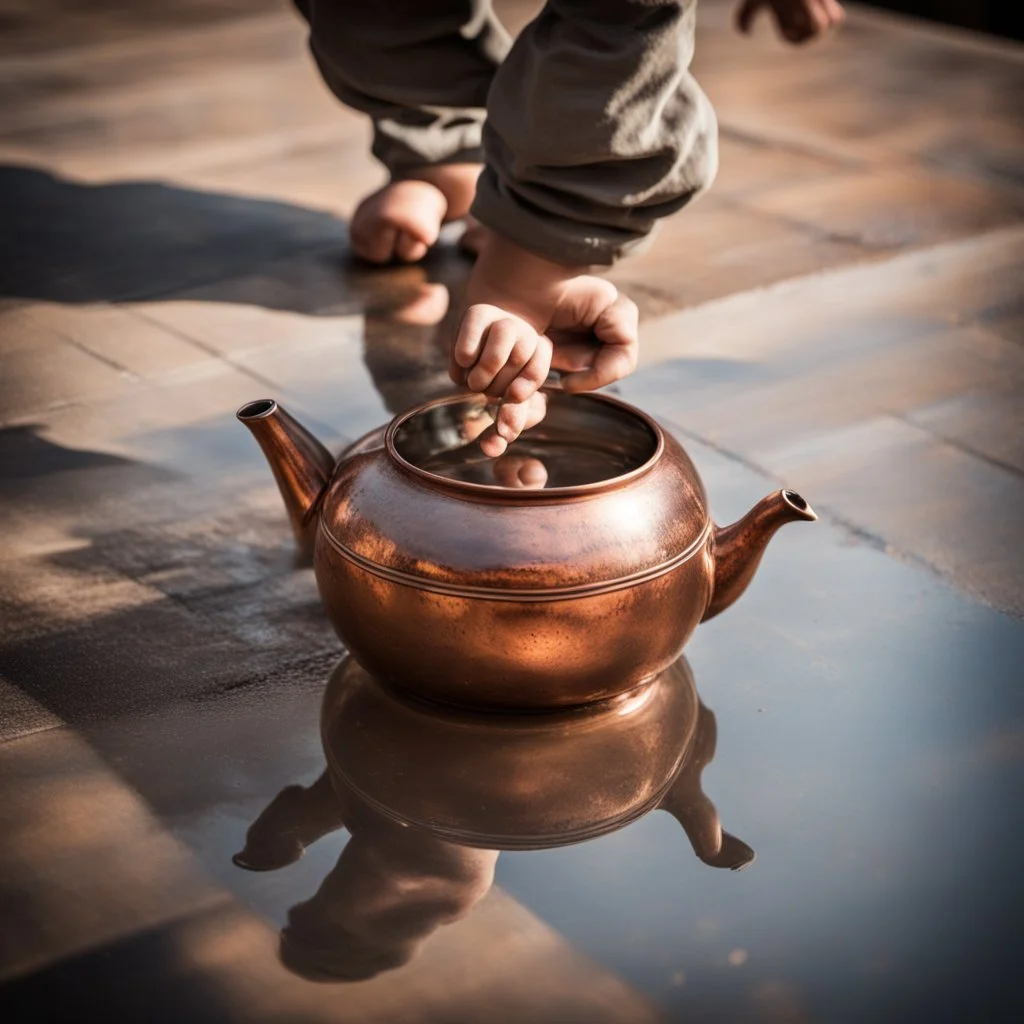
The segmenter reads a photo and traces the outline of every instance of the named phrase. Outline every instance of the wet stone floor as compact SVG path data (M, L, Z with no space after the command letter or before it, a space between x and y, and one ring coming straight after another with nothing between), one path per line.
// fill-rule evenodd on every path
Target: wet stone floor
M0 105L0 944L0 1019L7 1021L283 1022L1008 1021L1020 1019L1024 549L1024 330L1020 286L1024 249L1020 48L852 8L841 36L795 55L762 30L749 42L731 33L729 4L702 2L695 70L719 111L723 170L712 193L671 221L648 252L612 272L643 308L641 369L617 389L681 441L701 473L717 522L731 522L777 486L797 487L820 517L779 532L746 596L695 634L681 660L633 698L586 714L492 719L401 701L348 660L323 613L311 571L301 565L264 457L233 413L250 399L276 397L335 451L420 400L448 392L442 336L469 267L449 239L422 267L370 271L349 261L345 223L356 197L378 181L361 120L338 107L317 82L297 19L273 3L171 4L92 14L49 0L11 16L0 43L0 83L18 102ZM509 2L497 6L514 29L533 8Z

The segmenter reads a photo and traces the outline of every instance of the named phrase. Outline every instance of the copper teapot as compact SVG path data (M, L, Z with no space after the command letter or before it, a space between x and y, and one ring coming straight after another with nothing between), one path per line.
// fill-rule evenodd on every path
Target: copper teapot
M775 491L730 527L713 525L700 477L682 447L647 415L612 396L547 390L547 415L496 461L484 457L475 439L495 418L486 396L459 395L420 404L352 445L338 460L272 399L247 403L236 414L258 440L273 469L299 543L311 555L321 596L339 637L360 664L379 679L435 701L486 708L532 709L579 705L616 696L654 677L676 659L697 624L722 612L745 591L774 532L786 522L817 519L807 502L792 490Z

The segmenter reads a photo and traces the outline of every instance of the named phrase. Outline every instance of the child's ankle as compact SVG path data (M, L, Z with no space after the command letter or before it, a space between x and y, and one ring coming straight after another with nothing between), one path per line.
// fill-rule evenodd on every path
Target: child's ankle
M546 323L534 322L544 319L543 309L556 304L565 283L587 272L587 266L559 263L538 255L522 247L494 231L489 231L486 242L482 247L470 281L470 302L491 302L525 319L537 329L545 329Z
M466 216L475 197L476 183L482 168L482 164L470 163L448 163L410 168L396 176L395 180L411 179L426 182L435 186L444 196L447 203L446 221L461 219Z

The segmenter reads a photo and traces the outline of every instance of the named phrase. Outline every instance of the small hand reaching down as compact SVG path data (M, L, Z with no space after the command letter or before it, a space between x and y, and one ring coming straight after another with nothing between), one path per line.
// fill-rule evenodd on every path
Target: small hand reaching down
M475 269L469 285L469 304L462 318L451 352L451 379L500 403L495 424L480 436L481 448L490 457L502 456L508 444L542 419L547 405L540 390L552 369L562 372L561 389L570 392L594 391L626 376L636 368L638 352L638 308L609 281L581 272L582 268L565 267L524 252L508 252L512 244L496 238L489 243Z

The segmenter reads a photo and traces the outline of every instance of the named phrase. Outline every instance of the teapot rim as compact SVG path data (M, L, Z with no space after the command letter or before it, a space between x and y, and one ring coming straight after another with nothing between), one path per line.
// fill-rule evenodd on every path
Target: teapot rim
M662 457L666 448L664 431L651 416L627 402L609 395L591 392L570 394L557 387L547 386L539 390L545 394L601 403L618 409L631 416L650 431L654 440L654 450L642 464L622 474L584 484L533 489L507 487L499 484L486 484L452 479L419 467L404 457L395 443L396 434L405 423L429 410L466 401L479 395L468 392L436 398L420 403L395 417L385 430L384 445L390 459L404 471L422 480L432 487L462 493L469 497L512 502L555 502L562 499L593 496L625 487L650 472Z

